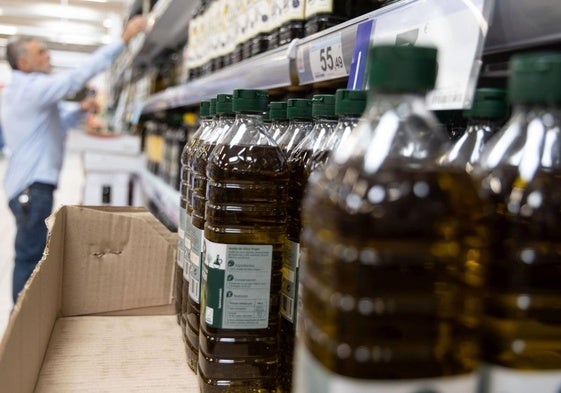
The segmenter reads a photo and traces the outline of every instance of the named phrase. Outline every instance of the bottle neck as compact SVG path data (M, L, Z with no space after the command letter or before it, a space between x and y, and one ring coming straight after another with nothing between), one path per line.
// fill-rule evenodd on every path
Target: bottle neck
M494 134L498 130L499 130L504 123L503 119L481 118L469 118L467 124L466 132L471 133L469 132L482 131L487 133Z

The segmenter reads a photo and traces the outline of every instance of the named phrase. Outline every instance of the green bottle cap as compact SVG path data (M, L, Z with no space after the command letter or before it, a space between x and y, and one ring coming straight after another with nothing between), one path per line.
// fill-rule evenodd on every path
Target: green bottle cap
M473 102L471 109L463 111L463 116L469 118L481 118L498 119L507 117L508 107L506 97L506 90L493 88L481 88L476 90Z
M233 115L234 113L232 107L232 95L228 94L218 94L216 98L216 114L221 115Z
M312 99L312 117L331 117L336 118L335 111L335 95L314 95Z
M209 115L210 117L214 117L216 114L216 102L217 102L216 98L211 98L210 102L209 111Z
M412 92L425 92L434 88L436 79L437 69L437 51L435 48L423 47L382 45L371 47L369 52L368 65L369 84L372 90L401 93Z
M254 112L262 114L267 110L268 100L268 92L263 90L247 89L238 89L233 91L233 110L236 112Z
M287 116L289 120L296 119L312 120L312 100L308 99L289 99L287 103Z
M278 120L286 120L287 118L287 102L271 102L269 105L269 112L271 121Z
M510 75L508 83L509 100L513 103L550 103L557 104L561 102L561 53L536 53L522 54L513 56L510 62Z
M335 96L336 98L335 111L336 115L354 115L358 116L362 115L365 109L366 105L366 99L367 95L365 90L360 90L338 89Z
M210 116L210 102L209 100L205 100L200 102L199 115L202 118L209 118Z

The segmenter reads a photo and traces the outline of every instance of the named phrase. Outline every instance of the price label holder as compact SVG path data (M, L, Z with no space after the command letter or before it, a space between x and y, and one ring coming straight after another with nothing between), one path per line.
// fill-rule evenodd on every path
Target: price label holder
M341 33L338 32L331 35L326 36L310 44L309 59L314 80L318 80L333 79L346 76L347 72L343 56L343 52L341 38Z
M435 89L427 95L427 106L433 110L446 110L470 108L482 62L481 58L485 39L487 35L489 21L494 4L494 0L405 0L374 16L375 22L371 38L371 44L383 44L429 46L438 47L438 75Z
M350 72L347 85L347 89L358 90L364 89L366 86L366 74L367 58L370 41L370 39L374 25L374 20L371 19L361 23L357 26L357 30Z

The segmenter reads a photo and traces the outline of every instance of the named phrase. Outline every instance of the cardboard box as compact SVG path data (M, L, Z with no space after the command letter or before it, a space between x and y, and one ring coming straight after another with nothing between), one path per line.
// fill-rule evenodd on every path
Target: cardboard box
M0 345L0 391L13 393L41 392L198 392L197 379L187 366L182 335L173 312L173 273L177 238L143 208L86 207L65 206L49 218L49 238L45 254L19 297Z

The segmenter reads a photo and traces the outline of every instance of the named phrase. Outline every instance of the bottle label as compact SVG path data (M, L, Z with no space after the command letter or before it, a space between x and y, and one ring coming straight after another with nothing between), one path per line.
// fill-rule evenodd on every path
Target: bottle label
M557 370L530 371L516 370L498 366L491 366L486 369L483 392L490 393L557 393L561 392L561 371Z
M179 215L178 230L178 236L177 259L177 265L183 269L184 267L184 260L185 250L184 243L185 231L186 213L186 209L180 207Z
M281 292L281 307L280 305L281 314L284 318L293 323L295 322L297 310L298 288L298 273L299 263L300 247L299 243L288 241L286 254L288 258L284 258L283 267L283 274Z
M370 393L374 392L395 393L472 393L477 391L477 373L449 377L391 381L387 380L362 380L346 377L333 373L318 362L303 344L299 343L297 347L295 364L300 365L296 370L294 393Z
M257 18L256 22L257 26L256 29L258 33L266 33L270 31L272 26L271 25L271 4L272 0L257 0L256 8L257 14L256 18Z
M213 328L236 329L263 329L268 327L270 292L272 268L273 245L251 245L221 244L205 240L206 246L205 264L207 265L206 300L206 307L204 313L205 322Z
M333 4L334 0L307 0L305 10L305 17L308 18L316 14L321 13L333 13Z
M280 3L279 7L281 8L281 24L288 21L293 20L305 20L305 4L304 0L290 1L286 1L280 0L279 3Z
M190 254L189 280L189 296L196 304L200 304L200 293L201 271L201 263L204 259L205 248L204 245L204 231L198 228L193 226L193 232L192 246Z

